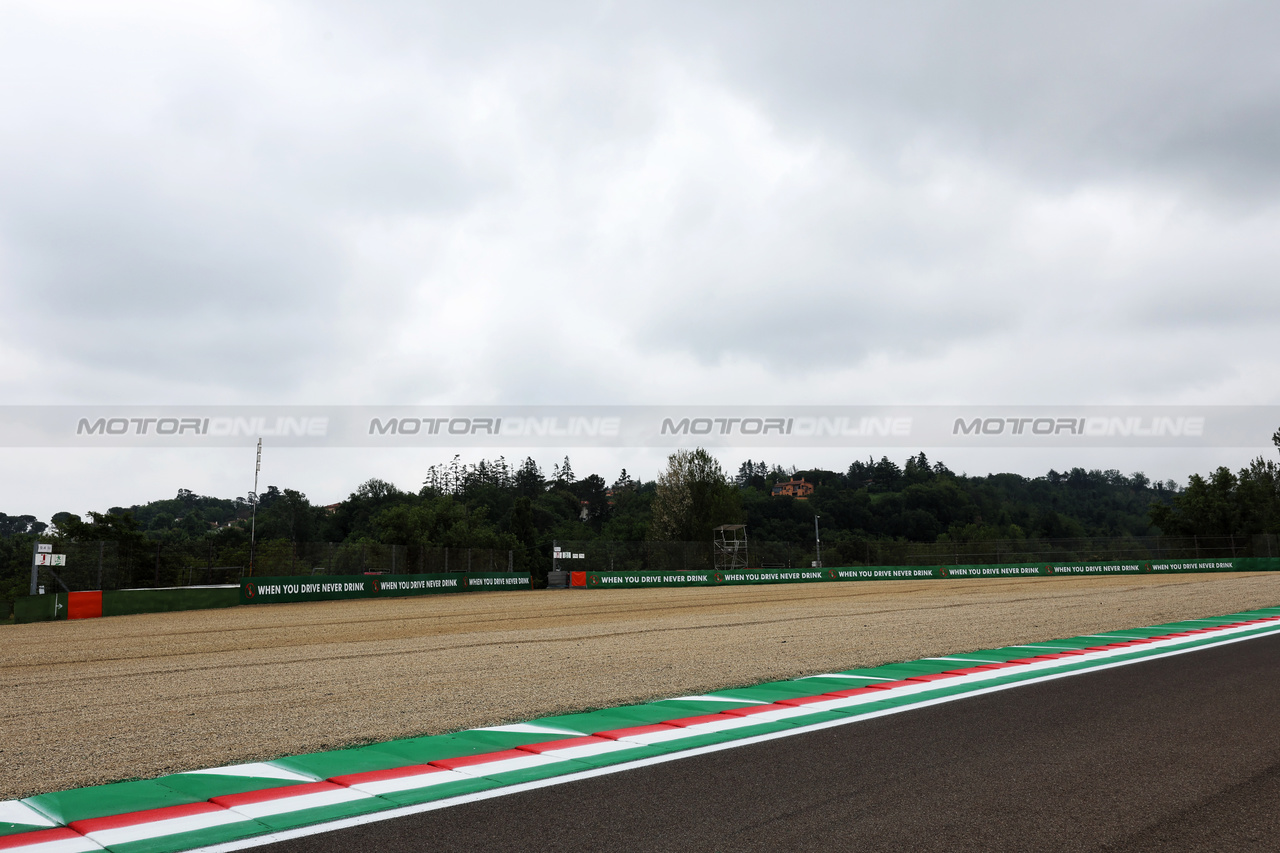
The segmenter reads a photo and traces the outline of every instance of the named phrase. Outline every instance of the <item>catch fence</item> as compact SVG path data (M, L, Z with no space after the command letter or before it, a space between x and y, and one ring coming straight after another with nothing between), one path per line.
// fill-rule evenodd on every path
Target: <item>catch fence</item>
M822 542L821 563L828 567L895 566L936 566L1026 563L1078 563L1083 562L1280 557L1280 538L1275 535L1209 536L991 540L967 542L918 543L888 540L845 538ZM716 569L712 542L627 542L590 540L586 541L559 541L554 568L567 571L704 571ZM814 542L799 542L749 541L745 552L748 568L791 569L810 567L820 559Z
M219 545L208 543L177 543L55 542L53 550L66 555L66 566L39 568L39 582L50 592L62 589L74 591L226 584L235 584L247 576L276 576L347 575L370 573L508 572L516 569L514 551L482 548L438 548L376 543L295 543L274 541L249 545Z
M39 581L49 592L233 584L248 576L350 575L368 573L420 573L532 571L540 579L548 568L569 571L705 571L715 569L713 542L614 541L610 540L558 541L538 547L531 552L482 548L409 546L379 543L295 543L276 541L257 543L251 556L249 545L222 545L201 542L165 543L70 542L54 540L54 552L66 555L66 566L40 568ZM1280 538L1275 535L1042 539L923 543L847 538L822 543L822 564L828 567L893 566L929 566L1266 557L1280 557ZM747 567L767 569L807 568L819 560L813 542L750 541L747 548ZM7 571L25 588L30 566L10 566Z

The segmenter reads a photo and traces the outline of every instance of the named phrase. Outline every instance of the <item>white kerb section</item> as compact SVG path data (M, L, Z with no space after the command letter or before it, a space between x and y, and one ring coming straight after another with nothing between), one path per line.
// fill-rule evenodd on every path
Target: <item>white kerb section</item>
M386 779L353 784L351 788L376 796L389 793L395 793L426 788L452 782L471 781L473 777L447 770L434 771Z
M249 819L229 810L220 810L101 830L86 833L87 837L105 847L136 842L207 829L245 821Z
M333 790L328 790L293 796L285 796L257 802L237 804L231 809L250 818L258 818L335 805L371 798L371 794L352 788L337 788Z

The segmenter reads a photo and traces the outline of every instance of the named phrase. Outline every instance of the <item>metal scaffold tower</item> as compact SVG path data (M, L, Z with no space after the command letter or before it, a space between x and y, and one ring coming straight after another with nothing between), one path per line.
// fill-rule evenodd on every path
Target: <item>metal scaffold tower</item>
M722 525L713 529L714 566L716 571L732 571L746 569L748 564L748 549L746 525Z

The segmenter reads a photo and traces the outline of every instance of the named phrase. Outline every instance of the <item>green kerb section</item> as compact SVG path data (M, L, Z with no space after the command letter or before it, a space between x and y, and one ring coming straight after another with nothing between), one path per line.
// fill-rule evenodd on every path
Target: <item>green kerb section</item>
M523 745L571 737L567 734L491 732L471 730L454 734L396 740L361 748L324 752L278 759L271 763L324 780L336 776L422 764L444 759L470 756L514 748Z
M142 780L97 786L35 796L23 801L51 819L64 825L75 821L199 802L204 798L182 793L164 785L158 780ZM260 787L271 787L265 784Z
M368 798L337 804L257 817L257 822L274 831L286 830L395 808L395 804L381 797Z
M265 787L279 787L306 784L304 780L291 780L274 778L266 779L262 777L199 773L183 773L157 778L156 782L170 789L191 797L197 801L209 800L215 797L261 790Z
M842 708L795 706L795 715L779 720L752 721L752 715L723 715L718 712L788 699L823 695L858 687L1050 653L1055 649L1086 649L1134 637L1148 638L1280 615L1280 606L1229 615L950 655L941 660L927 659L722 690L702 696L677 697L642 704L541 718L515 726L398 740L362 747L287 757L268 762L268 766L306 778L293 781L236 773L233 767L216 774L190 773L40 795L22 802L61 825L85 819L205 801L217 797L366 772L397 769L452 758L482 755L542 743L710 715L714 726L729 720L732 727L715 732L697 728L659 730L671 740L631 745L624 739L611 751L467 779L450 776L450 781L327 806L294 811L184 834L113 846L122 853L166 853L408 805L424 803L651 757L658 757L807 726L838 722L1053 676L1064 676L1220 643L1225 639L1217 633L1193 634L1156 648L1140 645L1048 661L1042 666L990 670L987 677L916 682L920 687L856 695L852 704ZM1229 635L1233 640L1277 634L1278 624L1251 627ZM0 824L0 838L44 828L25 824Z
M106 848L113 853L167 853L210 845L226 843L264 834L270 831L270 827L260 822L249 820L245 820L220 826L133 842L112 844Z
M51 828L45 824L16 823L0 821L0 838L7 836L24 833L34 832Z

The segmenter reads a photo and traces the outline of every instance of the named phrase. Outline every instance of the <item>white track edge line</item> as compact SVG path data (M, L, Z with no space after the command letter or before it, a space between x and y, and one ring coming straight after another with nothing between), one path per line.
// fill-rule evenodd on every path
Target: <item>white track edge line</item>
M1203 650L1273 635L1280 634L1280 626L1259 626L1258 633L1228 637L1216 642L1206 643L1064 672L1053 672L1020 681L980 688L960 693L833 720L632 761L430 802L372 813L231 842L191 849L185 853L227 853L387 820L392 820L451 807L660 764L821 730L1010 689Z

